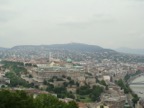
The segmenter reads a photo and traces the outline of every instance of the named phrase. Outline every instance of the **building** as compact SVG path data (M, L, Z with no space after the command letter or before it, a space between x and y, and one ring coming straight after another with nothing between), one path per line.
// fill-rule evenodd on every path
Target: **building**
M79 108L89 108L85 103L79 102L78 104Z
M103 76L103 80L105 81L109 81L110 83L110 78L111 80L110 76L106 75L108 76Z
M98 105L100 106L97 106L97 108L109 108L109 106L102 105Z
M140 99L139 102L139 108L144 108L144 99Z
M89 84L95 84L96 82L96 78L92 77L87 77L86 79L86 83Z
M10 84L10 79L9 78L1 77L0 78L0 84L4 84L5 85L6 84Z

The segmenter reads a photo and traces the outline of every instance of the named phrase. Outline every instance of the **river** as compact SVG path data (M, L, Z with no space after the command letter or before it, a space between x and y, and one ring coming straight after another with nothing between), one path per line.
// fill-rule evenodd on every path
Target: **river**
M140 97L144 98L144 84L138 84L136 85L130 85L130 88ZM144 76L140 76L142 77L139 77L132 81L134 82L131 83L143 82L144 83Z

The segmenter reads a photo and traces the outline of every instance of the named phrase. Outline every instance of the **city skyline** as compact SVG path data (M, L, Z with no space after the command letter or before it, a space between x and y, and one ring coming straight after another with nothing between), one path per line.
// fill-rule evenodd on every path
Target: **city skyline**
M88 44L97 45L106 48L113 48L125 47L143 49L144 31L143 32L144 24L144 16L143 12L144 8L144 0L88 0L90 1L84 0L76 0L70 1L62 0L60 1L56 0L52 1L28 0L30 1L16 0L11 1L9 0L0 0L0 15L1 13L0 22L0 47L12 47L18 45L41 45L58 44L74 42L79 43L84 43Z

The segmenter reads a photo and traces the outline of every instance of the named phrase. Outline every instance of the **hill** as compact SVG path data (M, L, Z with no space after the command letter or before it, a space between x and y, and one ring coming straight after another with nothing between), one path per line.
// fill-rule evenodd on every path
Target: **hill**
M10 49L13 50L36 50L34 49L41 50L66 50L75 51L90 52L115 52L114 50L106 49L105 49L101 47L96 45L92 45L77 43L71 43L67 44L60 44L46 45L28 45L16 46Z
M0 47L0 51L8 50L7 49L7 48Z
M144 49L137 49L125 48L120 48L116 49L116 51L124 53L132 54L143 55L144 55Z

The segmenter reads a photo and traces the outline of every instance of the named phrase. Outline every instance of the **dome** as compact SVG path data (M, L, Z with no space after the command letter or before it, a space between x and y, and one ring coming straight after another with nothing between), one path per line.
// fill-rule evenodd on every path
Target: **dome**
M69 63L73 62L72 61L72 60L68 58L67 61Z

